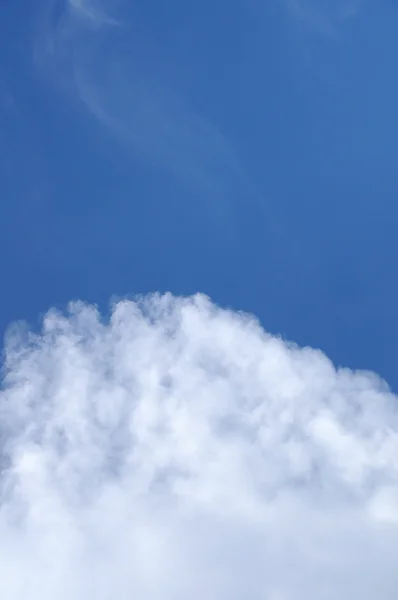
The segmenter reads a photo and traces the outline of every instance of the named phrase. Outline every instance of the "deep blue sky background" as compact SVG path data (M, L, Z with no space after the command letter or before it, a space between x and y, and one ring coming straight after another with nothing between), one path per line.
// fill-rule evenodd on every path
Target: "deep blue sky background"
M64 0L3 0L0 6L0 328L2 335L12 321L25 318L33 324L46 309L79 297L106 307L111 296L169 290L176 294L207 293L218 303L257 314L265 328L300 343L321 348L339 365L376 370L398 390L396 350L398 331L397 227L398 219L398 4L392 0L296 0L205 0L201 2L146 0L80 2L80 8Z

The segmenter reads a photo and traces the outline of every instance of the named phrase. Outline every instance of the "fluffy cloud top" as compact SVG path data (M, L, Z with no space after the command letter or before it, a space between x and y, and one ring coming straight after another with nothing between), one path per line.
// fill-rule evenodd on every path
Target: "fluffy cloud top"
M67 315L49 312L39 335L17 327L7 337L0 407L1 502L0 507L0 597L4 600L112 600L181 600L185 599L250 600L395 599L397 595L398 511L398 399L372 374L337 370L320 351L293 346L264 332L253 318L218 308L202 295L187 299L156 295L136 301L118 301L109 320L103 319L92 305L72 304Z

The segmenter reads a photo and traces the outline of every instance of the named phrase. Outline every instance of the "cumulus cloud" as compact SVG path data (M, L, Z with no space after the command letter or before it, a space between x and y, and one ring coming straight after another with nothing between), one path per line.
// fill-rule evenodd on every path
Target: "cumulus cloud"
M39 334L14 325L6 339L0 409L1 502L0 507L0 597L4 600L132 599L150 600L215 599L307 600L396 599L398 584L395 561L398 549L398 400L374 374L337 370L320 351L298 348L266 333L251 316L220 309L200 295L187 299L157 295L116 303L108 320L91 305L72 303L67 314L49 311Z

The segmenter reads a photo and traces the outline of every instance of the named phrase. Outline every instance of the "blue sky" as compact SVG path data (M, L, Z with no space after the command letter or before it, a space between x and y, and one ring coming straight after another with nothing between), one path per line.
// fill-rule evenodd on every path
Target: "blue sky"
M64 306L69 300L80 298L106 307L112 296L170 290L177 295L205 292L218 304L256 313L265 328L303 345L322 348L338 365L375 370L398 388L395 351L398 331L397 232L398 80L396 76L398 5L392 0L309 0L165 2L154 0L117 1L15 0L0 3L0 188L0 331L19 318L34 323L51 306Z
M144 0L8 0L0 3L0 332L4 339L0 380L0 599L5 600L110 600L203 600L397 600L398 534L398 376L396 370L397 307L398 85L398 3L394 0L205 0L201 2Z

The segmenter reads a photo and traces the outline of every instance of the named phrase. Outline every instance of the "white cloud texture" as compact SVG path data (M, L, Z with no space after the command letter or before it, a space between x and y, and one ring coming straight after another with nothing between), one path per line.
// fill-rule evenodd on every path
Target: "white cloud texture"
M18 327L11 331L5 345L5 362L0 403L1 500L0 509L0 597L4 600L112 600L180 600L186 599L249 600L396 599L398 588L396 561L398 550L398 425L397 398L374 374L337 370L320 351L295 347L264 332L253 318L218 308L201 295L188 299L154 295L140 300L116 302L108 322L91 305L73 304L67 314L47 313L40 335Z

